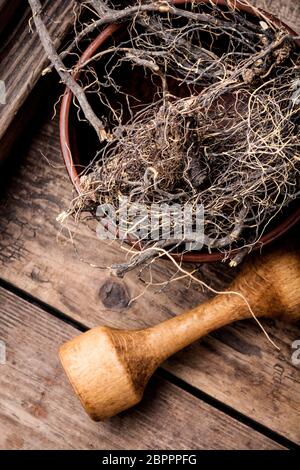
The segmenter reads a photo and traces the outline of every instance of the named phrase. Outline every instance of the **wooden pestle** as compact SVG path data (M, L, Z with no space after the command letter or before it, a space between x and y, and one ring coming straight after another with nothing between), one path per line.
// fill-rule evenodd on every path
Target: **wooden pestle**
M196 340L214 330L234 321L252 317L249 307L243 297L247 299L256 317L265 317L280 318L292 321L300 318L300 254L293 250L272 252L265 255L257 255L247 260L241 271L228 289L226 294L218 294L212 299L187 312L147 329L130 331L101 327L94 328L66 343L60 349L60 359L71 383L83 406L92 419L99 420L112 416L138 403L141 399L148 380L159 365L170 356ZM241 295L232 294L238 291Z

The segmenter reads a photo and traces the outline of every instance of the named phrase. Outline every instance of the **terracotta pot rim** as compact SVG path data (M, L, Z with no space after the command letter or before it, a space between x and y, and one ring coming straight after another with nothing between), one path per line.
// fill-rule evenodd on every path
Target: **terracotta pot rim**
M72 183L79 195L81 191L79 175L77 171L75 158L72 154L69 131L69 117L73 94L67 87L61 103L60 114L60 141L61 149L66 168ZM253 245L252 249L256 250L261 248L272 242L284 234L300 220L300 207L297 207L285 220L264 235ZM218 5L225 6L229 4L256 17L255 10L259 10L264 15L275 25L283 27L293 35L297 36L296 32L283 22L273 15L259 8L254 8L249 5L246 5L237 0L195 0L199 3L207 3L212 2ZM78 65L91 58L101 45L115 32L122 27L122 24L110 24L96 37L83 53L79 60ZM182 258L183 261L196 263L201 262L210 262L221 261L225 258L225 254L220 251L211 253L204 253L200 251L191 251L182 255L171 255L175 258ZM173 4L178 5L186 3L190 3L194 0L173 0ZM240 248L230 251L230 256L239 252ZM300 49L300 39L295 42Z

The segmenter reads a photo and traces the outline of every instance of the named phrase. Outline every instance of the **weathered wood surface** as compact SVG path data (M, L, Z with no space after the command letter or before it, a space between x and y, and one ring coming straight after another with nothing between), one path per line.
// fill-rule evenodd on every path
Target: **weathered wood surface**
M271 13L276 16L283 21L297 32L300 32L300 2L297 0L250 0L249 2Z
M99 241L93 230L83 223L78 226L74 235L74 246L68 239L59 234L60 226L55 220L58 214L66 208L71 196L71 186L61 161L57 122L47 122L37 131L30 147L23 155L21 164L3 190L0 211L0 255L1 277L88 327L104 324L119 327L137 328L155 324L198 304L208 296L198 285L191 285L186 281L173 282L163 292L155 293L155 289L149 289L128 307L124 307L126 295L131 299L143 293L145 286L135 273L131 273L114 285L107 269L92 268L88 263L108 266L122 257L118 245ZM265 321L264 324L271 336L281 348L280 354L270 344L254 322L248 321L218 331L169 360L164 367L196 387L289 439L300 442L299 413L300 406L299 369L291 364L292 342L300 337L300 328L276 322ZM204 266L203 271L214 283L215 287L223 286L228 273L223 266ZM168 261L161 261L153 268L153 282L161 282L169 278L174 271ZM84 257L86 263L80 260L80 256Z
M36 33L30 30L30 10L29 6L20 11L17 9L18 5L16 4L16 9L21 18L17 18L13 29L5 40L0 45L0 80L4 81L6 90L6 104L0 106L0 141L5 136L6 142L1 142L0 153L0 162L6 155L6 149L10 147L11 139L6 134L16 115L40 77L42 71L48 63L47 58ZM47 0L43 5L47 20L47 25L53 38L54 43L58 48L73 20L72 9L74 5L74 1ZM26 124L25 118L22 127L22 123L18 123L18 129L13 128L13 135L16 140L16 130L22 129ZM3 12L6 10L7 2L2 1ZM10 11L14 2L10 0ZM0 23L6 19L6 16L2 19L0 15Z
M144 400L141 405L106 422L100 423L91 422L79 405L68 384L58 360L57 349L62 342L79 333L74 328L0 287L0 339L5 340L7 351L7 363L0 366L0 449L150 449L278 449L282 447L271 440L164 380L157 378L153 379Z

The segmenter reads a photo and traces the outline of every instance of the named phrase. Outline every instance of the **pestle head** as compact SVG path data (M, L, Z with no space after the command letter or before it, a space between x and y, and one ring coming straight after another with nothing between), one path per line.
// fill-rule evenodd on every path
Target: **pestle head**
M136 370L132 372L128 364L126 341L122 341L122 331L114 330L104 327L97 327L82 334L61 346L59 353L62 365L70 381L84 408L91 418L97 421L110 417L136 404L141 400L147 379L144 384L136 380ZM124 344L124 350L119 347Z

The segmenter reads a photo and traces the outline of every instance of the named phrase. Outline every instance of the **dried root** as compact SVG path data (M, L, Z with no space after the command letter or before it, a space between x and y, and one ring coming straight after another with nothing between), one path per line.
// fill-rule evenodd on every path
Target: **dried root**
M203 5L195 3L179 8L166 1L136 2L126 8L112 6L111 2L95 1L82 2L95 13L96 18L77 33L77 39L60 55L59 60L68 57L73 47L96 27L101 27L113 20L126 22L119 37L105 50L101 50L92 60L65 73L74 74L80 72L80 88L101 105L101 123L105 132L100 140L106 139L106 144L99 145L96 158L90 156L92 162L81 176L82 194L72 202L69 212L78 215L82 212L94 210L99 204L110 204L118 212L120 200L126 199L132 207L142 203L149 212L153 204L176 204L196 208L201 204L204 208L204 248L209 251L218 250L228 257L234 248L243 249L231 262L235 266L261 237L269 223L299 195L300 62L294 39L287 31L271 24L268 19L258 13L258 18L243 14L232 5L225 9L212 4ZM126 235L138 242L146 243L147 252L129 262L127 266L116 266L114 271L123 273L153 258L158 250L151 248L151 236L137 228L136 217L127 221ZM140 81L128 83L123 78L126 71L129 80L136 70L140 80L144 78L144 102L139 101L137 90L143 86ZM95 127L69 78L66 84L71 85L86 118ZM181 242L169 240L167 250L183 250ZM164 239L158 237L153 247L166 246ZM158 218L157 233L163 233L162 221ZM52 54L50 58L56 67L57 57ZM97 64L102 67L102 76L97 74ZM29 0L34 7L38 0Z

